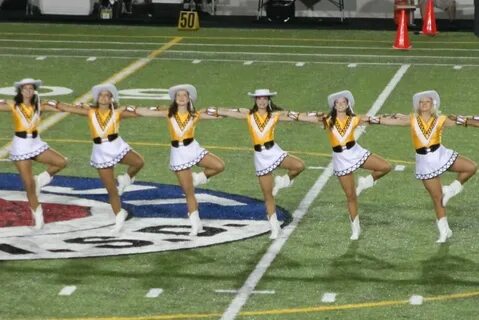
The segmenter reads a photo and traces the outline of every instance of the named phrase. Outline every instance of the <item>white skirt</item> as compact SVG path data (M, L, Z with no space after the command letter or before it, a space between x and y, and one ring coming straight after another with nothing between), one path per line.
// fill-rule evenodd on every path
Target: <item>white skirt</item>
M283 150L279 146L279 145L275 143L272 148L268 149L264 149L260 152L256 151L254 153L254 161L256 172L256 176L262 176L267 174L271 172L278 167L288 154Z
M371 152L363 148L357 143L350 149L346 149L338 153L334 151L332 155L333 163L333 174L336 176L343 176L352 173L363 165L367 159L371 154Z
M179 171L184 170L190 168L195 165L203 159L207 155L208 151L201 147L197 141L193 140L189 145L185 146L180 146L176 148L172 146L170 150L170 170L175 171Z
M13 161L16 161L30 159L37 156L45 151L49 148L48 144L41 140L39 135L35 138L22 138L14 136L9 150L10 154L9 159Z
M101 169L111 167L120 162L123 157L132 149L121 137L117 137L115 140L102 142L101 144L93 144L91 157L90 161L90 165L97 169Z
M421 180L425 180L430 179L436 177L440 175L448 169L455 161L459 155L454 150L448 149L441 145L436 151L428 153L424 155L416 153L416 178Z

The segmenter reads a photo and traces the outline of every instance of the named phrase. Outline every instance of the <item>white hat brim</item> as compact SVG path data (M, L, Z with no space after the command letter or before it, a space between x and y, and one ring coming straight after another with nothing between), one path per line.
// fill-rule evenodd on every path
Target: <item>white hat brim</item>
M195 87L193 85L189 84L181 84L169 88L168 91L169 97L173 102L176 98L176 93L179 91L183 90L187 91L191 101L195 102L197 98L197 91Z
M42 81L41 80L37 80L30 78L26 78L14 83L14 87L17 89L19 89L23 86L29 84L34 85L34 86L37 90L42 85Z
M248 96L253 97L261 97L265 96L269 97L276 96L277 94L277 92L271 92L267 89L257 89L259 90L255 90L255 92L248 92Z
M347 99L349 103L349 107L353 110L355 103L354 97L350 91L348 90L344 90L342 91L330 94L328 97L328 105L331 110L332 110L335 104L335 101L340 98L343 97Z
M99 96L102 91L107 91L111 93L113 98L115 102L119 102L119 94L117 89L116 86L110 83L106 83L108 84L101 84L97 85L92 88L92 94L94 102L97 102Z
M425 91L419 92L413 95L413 107L416 112L419 108L419 103L421 99L425 97L430 98L433 100L433 105L436 111L439 110L440 104L440 97L437 91L433 90L429 90Z

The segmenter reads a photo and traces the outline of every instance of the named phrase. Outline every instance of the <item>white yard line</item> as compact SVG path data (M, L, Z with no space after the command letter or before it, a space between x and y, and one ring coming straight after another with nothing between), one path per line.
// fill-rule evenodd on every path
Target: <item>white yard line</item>
M1 47L1 49L6 50L32 51L51 52L60 51L64 51L83 52L81 51L90 52L96 51L109 52L144 52L146 53L152 50L146 49L126 49L104 48L83 48L85 47L79 48L67 48L63 47L59 48L53 47L46 48L42 47Z
M298 207L294 212L292 222L282 230L281 234L270 246L256 266L222 316L221 320L230 320L235 319L238 314L247 301L257 285L292 233L296 228L306 213L313 202L324 187L333 173L333 165L331 161L326 169L319 177L312 187L300 203ZM407 65L402 65L376 100L373 105L367 113L367 115L375 115L380 109L393 90L407 71L410 66L408 63ZM356 140L365 130L357 130Z
M243 55L266 56L276 56L309 57L344 57L345 55L341 53L321 53L313 52L309 53L287 52L272 52L238 51L216 51L194 50L170 50L171 53L193 54L198 55ZM40 52L45 55L49 52L119 52L146 53L151 51L147 49L122 49L100 48L56 48L10 47L3 47L0 49L11 50ZM359 58L380 58L415 59L419 59L423 58L428 59L432 57L436 59L466 59L470 60L475 59L479 59L479 56L464 56L438 55L432 56L426 54L432 50L425 50L425 55L398 55L362 54L350 54L351 49L346 57ZM391 51L389 47L388 51Z
M115 84L126 78L140 69L155 59L157 55L158 55L167 50L173 46L177 43L183 39L180 37L175 37L175 38L160 48L151 52L148 57L142 58L132 63L120 71L104 81L104 83L111 83ZM69 115L69 113L60 113L56 113L42 121L37 129L41 132L46 130L55 124L59 122ZM81 102L85 102L89 101L92 97L90 92L88 92L83 95L75 100L73 103L74 104ZM4 158L8 155L10 143L9 143L0 148L0 158Z
M389 55L367 54L349 54L345 55L344 53L333 54L335 53L328 54L324 53L304 53L282 52L263 52L241 51L212 51L190 50L171 50L168 52L172 53L193 54L197 56L202 54L207 55L215 54L216 55L242 55L249 56L247 55L262 56L282 56L303 57L307 56L314 57L338 57L359 58L372 58L376 59L385 58L412 59L416 59L420 58L429 59L433 58L436 59L467 59L471 60L475 59L479 59L479 56L444 56L436 55L438 56L424 55Z
M358 62L362 65L377 66L402 66L404 63L397 61L395 62L387 61L385 62ZM345 61L308 61L307 64L330 65L347 65L357 62ZM216 62L221 63L226 62L230 63L235 62L243 64L246 60L242 59L227 59L203 58L202 61L207 62ZM457 65L456 63L416 63L409 63L415 66L449 67L453 67ZM137 56L115 56L110 55L106 56L97 56L97 59L109 59L131 60L141 58ZM271 64L275 63L280 64L296 64L296 61L280 60L255 60L254 63L260 63ZM68 59L72 58L85 59L91 56L87 55L49 55L48 58L63 58ZM30 58L35 58L39 55L27 54L0 54L0 57ZM191 61L191 58L158 57L153 60L168 61ZM461 67L479 67L479 64L462 64Z
M328 49L361 50L375 50L373 51L382 50L389 51L392 49L388 46L335 46L313 45L297 45L293 44L289 45L263 44L241 44L233 43L229 44L207 43L200 43L182 43L178 46L219 47L234 47L257 48L283 48L306 49ZM141 42L119 41L93 41L71 40L46 40L24 39L0 39L0 42L25 43L31 44L32 43L38 43L83 44L119 45L126 46L130 45L133 46L156 46L165 44L165 42ZM414 51L432 51L473 52L479 52L479 48L419 48L415 47ZM80 49L90 50L83 47ZM31 49L30 45L27 49Z
M246 40L256 42L265 40L274 41L286 41L298 43L301 42L326 42L349 43L384 43L388 44L391 42L387 40L361 39L346 39L338 37L333 39L316 37L312 38L297 38L267 37L247 37L217 36L184 36L183 39L194 40L222 40L233 41ZM120 38L129 39L167 39L173 37L170 35L137 35L99 34L93 35L89 32L85 33L49 33L17 32L0 32L0 36L15 36L24 39L31 35L33 38L44 37L50 37L58 39L61 36L78 39L84 37L90 38L95 37L104 39L107 38L112 38L116 39ZM441 41L436 38L434 42L424 41L418 39L414 41L417 44L445 44L449 45L466 44L477 45L477 41Z

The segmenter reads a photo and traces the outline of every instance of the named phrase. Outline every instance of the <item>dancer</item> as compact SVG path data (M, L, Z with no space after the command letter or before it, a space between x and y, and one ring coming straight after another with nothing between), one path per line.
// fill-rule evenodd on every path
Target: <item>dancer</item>
M117 233L121 230L128 215L127 211L121 208L121 203L120 196L134 181L135 177L144 165L144 161L142 157L127 144L119 135L119 130L121 119L136 117L134 107L120 107L118 103L119 99L117 88L112 84L100 84L92 87L92 94L94 103L91 107L79 106L73 106L65 103L57 102L55 106L60 110L88 117L88 121L91 134L93 141L93 145L90 163L93 167L97 169L101 180L107 190L110 204L116 217L114 227L111 233ZM116 184L114 174L114 166L119 163L128 166L126 173L117 177L118 187Z
M436 223L439 231L439 237L436 243L444 243L452 236L452 232L448 224L445 207L450 199L460 193L463 189L463 184L477 172L477 164L454 151L446 148L441 143L442 132L444 127L454 126L456 122L439 113L440 103L440 96L435 90L430 90L417 93L413 96L413 104L414 112L408 116L398 114L391 116L378 117L374 120L380 124L391 125L410 126L413 142L416 152L416 178L422 181L433 202L437 219ZM451 171L457 173L457 178L449 185L441 186L440 176L446 171ZM464 123L457 120L458 125Z
M170 106L167 110L140 108L136 109L136 113L141 116L162 117L167 118L169 131L171 138L170 161L170 168L176 175L179 183L185 194L191 227L190 236L194 236L203 231L203 228L199 213L197 200L195 194L195 187L208 182L210 178L220 173L224 170L224 161L217 156L201 147L199 143L195 140L195 130L200 118L205 119L216 119L216 117L197 112L193 105L197 98L197 91L195 87L189 84L181 84L169 88L169 95L172 102ZM196 165L204 169L199 172L193 172L191 168Z
M370 123L374 123L373 118L365 115L355 115L353 110L355 103L354 97L349 90L339 91L328 96L328 103L330 111L327 116L323 113L312 113L300 116L299 121L322 123L326 130L333 152L332 156L333 162L333 174L338 177L341 186L346 196L352 232L350 240L358 240L361 232L358 210L358 204L357 197L365 190L374 186L378 180L391 171L391 164L382 158L361 147L356 141L354 136L354 132L357 127L363 124ZM372 173L364 177L359 177L356 189L353 173L360 168L370 170Z
M274 130L278 121L296 121L298 118L298 113L294 112L285 113L273 103L272 98L278 92L272 92L268 89L258 89L247 94L254 99L254 106L250 109L241 108L239 109L225 109L209 108L208 111L211 115L218 115L241 119L247 119L249 131L254 147L254 162L257 176L263 195L267 214L271 230L270 239L276 239L279 235L281 228L279 221L277 219L275 197L280 189L286 188L292 185L294 180L305 168L304 162L300 159L282 150L274 139ZM278 175L273 178L273 171L278 168L287 169L288 173L282 176Z
M48 144L41 140L38 130L41 119L41 113L47 111L59 112L58 110L47 103L41 103L37 91L42 84L42 80L35 80L30 78L26 78L14 83L16 94L13 100L0 100L0 111L12 111L15 133L10 148L10 160L13 161L20 175L34 219L35 229L41 229L44 223L43 211L38 199L41 189L52 181L53 176L66 167L67 163L67 159L62 155L48 146ZM32 166L34 161L47 165L47 169L38 175L34 176L32 172Z

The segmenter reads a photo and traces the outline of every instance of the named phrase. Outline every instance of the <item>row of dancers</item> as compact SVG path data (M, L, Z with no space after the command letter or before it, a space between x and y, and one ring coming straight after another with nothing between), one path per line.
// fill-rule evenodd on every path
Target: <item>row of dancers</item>
M224 108L212 107L202 110L196 110L194 104L197 98L197 89L189 84L175 85L168 90L171 103L169 107L138 108L133 106L120 106L118 90L113 84L99 84L92 88L93 103L73 105L57 101L40 102L37 91L42 84L41 80L27 78L14 83L16 94L13 100L0 100L0 111L8 111L12 113L15 132L10 148L10 159L15 165L21 177L32 213L35 228L40 229L44 224L42 207L38 199L42 188L50 183L54 175L67 166L67 158L51 148L40 137L38 131L42 112L67 112L87 117L93 144L90 161L91 166L97 169L100 179L108 192L109 202L116 217L112 233L120 232L129 214L121 205L121 194L134 182L135 178L144 165L143 157L128 145L119 135L121 119L140 117L162 117L167 119L171 141L169 169L174 172L185 195L188 215L191 225L190 236L195 236L203 231L194 188L204 184L224 170L225 165L222 159L200 146L195 137L195 129L200 119L219 119L227 117L247 120L249 131L253 144L256 174L263 196L271 232L270 238L275 239L280 235L281 225L277 218L275 197L280 190L291 186L294 180L305 168L304 161L284 151L274 139L274 131L278 121L293 121L315 123L324 128L332 148L333 174L337 176L346 197L351 227L351 240L358 240L362 229L359 220L357 197L365 190L374 186L378 180L391 171L392 165L381 157L360 146L355 139L354 131L363 124L410 126L416 154L416 178L422 181L433 202L439 234L438 243L443 243L453 235L447 221L445 208L448 201L462 191L463 185L477 170L476 163L441 145L441 135L444 127L459 125L479 127L479 117L449 116L439 115L440 99L438 92L432 90L416 93L413 97L413 111L410 115L399 114L376 116L358 115L354 113L355 100L351 92L346 90L328 95L328 112L305 112L285 111L274 104L272 98L278 93L265 89L258 89L247 94L255 100L252 108ZM457 178L449 185L442 186L440 176L446 171L457 172ZM32 161L46 164L46 170L33 176ZM353 173L360 168L369 170L371 174L359 178L356 186ZM114 168L119 163L127 166L126 172L115 177ZM273 171L279 168L287 170L287 174L273 176ZM201 170L197 173L191 169L197 165Z

